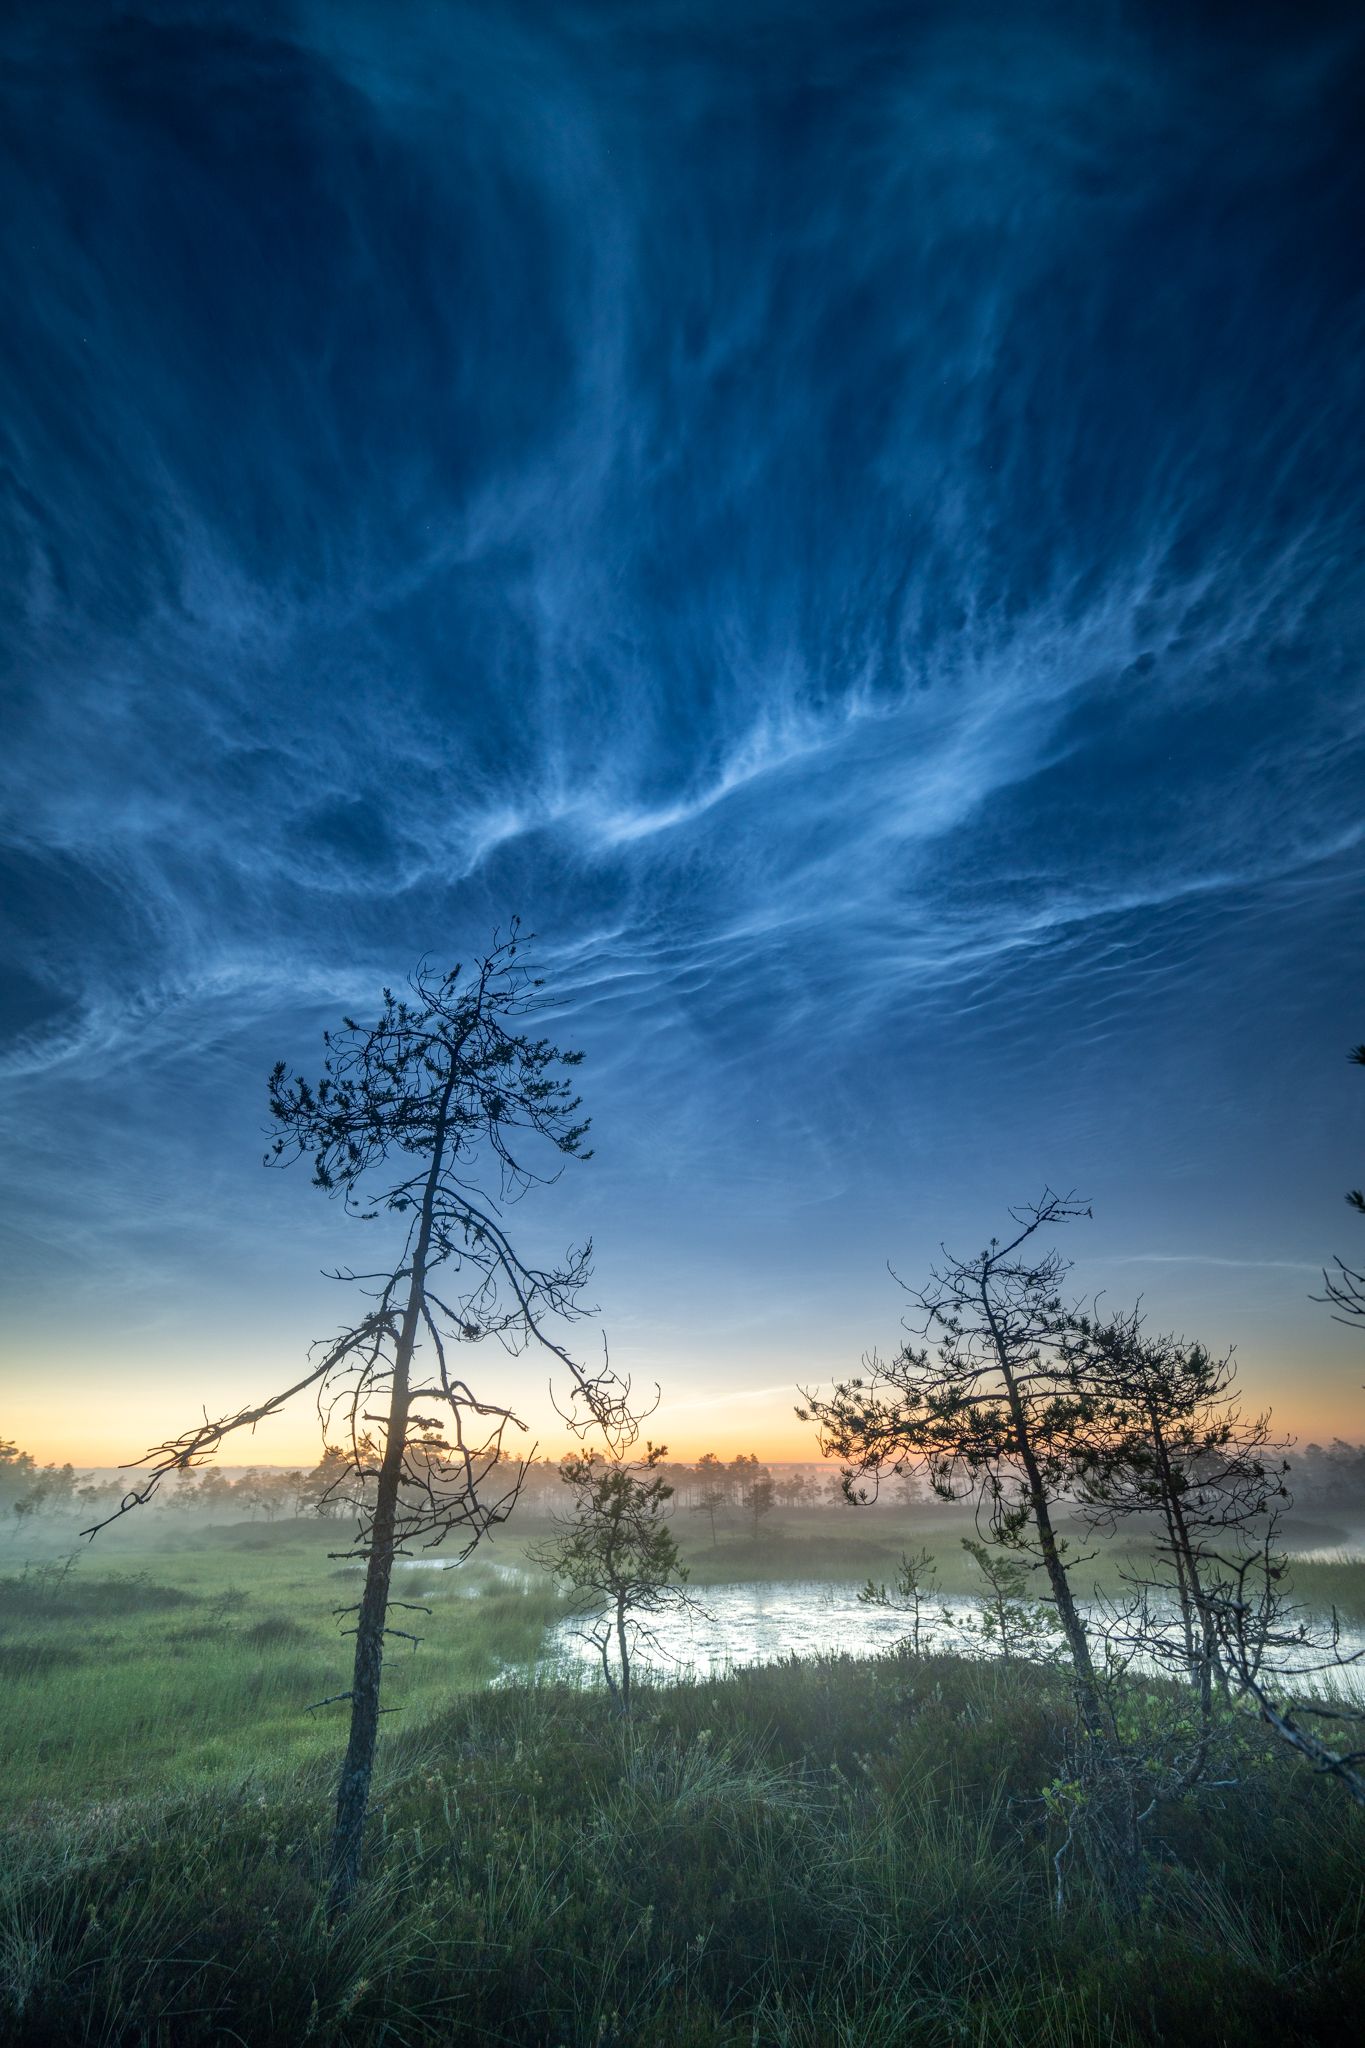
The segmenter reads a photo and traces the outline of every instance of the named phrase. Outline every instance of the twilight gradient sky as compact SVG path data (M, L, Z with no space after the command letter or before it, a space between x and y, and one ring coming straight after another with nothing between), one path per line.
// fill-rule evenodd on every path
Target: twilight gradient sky
M596 1238L598 1299L616 1358L666 1388L656 1427L676 1448L811 1453L789 1392L895 1340L900 1301L884 1262L916 1277L940 1238L970 1251L1045 1181L1089 1195L1096 1219L1071 1230L1076 1282L1241 1353L1248 1387L1303 1432L1365 1436L1365 1346L1307 1299L1324 1258L1365 1252L1342 1193L1365 1173L1365 1080L1344 1055L1365 1033L1362 472L1365 25L1357 8L670 0L29 4L0 30L2 584L5 610L3 1138L7 1347L0 1434L100 1463L275 1384L345 1310L319 1269L373 1249L299 1174L261 1171L264 1077L276 1056L314 1068L322 1027L429 951L464 958L518 910L566 1007L555 1034L584 1048L597 1155L521 1212L534 1245ZM542 1416L542 1370L485 1353L484 1376ZM232 1455L294 1459L315 1443L309 1411Z

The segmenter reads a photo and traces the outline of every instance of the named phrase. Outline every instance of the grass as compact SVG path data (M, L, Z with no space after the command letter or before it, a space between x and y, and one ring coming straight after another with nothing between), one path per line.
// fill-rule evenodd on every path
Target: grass
M285 1766L327 1760L337 1751L339 1706L309 1713L310 1704L347 1689L350 1646L335 1612L357 1596L360 1576L330 1555L344 1540L337 1526L307 1522L212 1529L176 1527L171 1542L155 1523L127 1526L75 1555L0 1574L0 1699L7 1739L0 1751L0 1801L117 1796L133 1788L183 1790L249 1771L263 1753ZM549 1586L511 1572L539 1531L532 1522L523 1537L452 1573L434 1563L402 1568L395 1591L431 1612L393 1615L423 1638L419 1653L396 1637L386 1658L385 1697L398 1727L422 1720L457 1695L534 1665L557 1606ZM696 1589L743 1580L842 1583L892 1579L901 1550L926 1544L936 1553L939 1591L948 1597L980 1590L959 1538L971 1520L952 1510L885 1511L867 1515L829 1509L772 1518L757 1538L723 1529L715 1546L700 1516L677 1518ZM1345 1623L1365 1621L1365 1564L1344 1562L1294 1565L1294 1590L1321 1612L1335 1603ZM1111 1586L1122 1559L1116 1552L1097 1560Z
M1351 2038L1365 1987L1360 1931L1363 1818L1329 1787L1285 1768L1250 1727L1242 1740L1242 1786L1170 1812L1140 1913L1123 1917L1078 1872L1062 1917L1049 1906L1055 1840L1031 1797L1060 1754L1066 1695L1054 1675L946 1660L891 1658L870 1663L831 1658L643 1692L641 1713L624 1724L590 1691L533 1683L467 1695L386 1746L360 1909L330 1935L317 1905L330 1773L319 1763L261 1772L233 1786L7 1821L0 1892L0 2039L17 2042L166 2043L509 2044L509 2048L867 2048L895 2044L1128 2048L1128 2044L1331 2043Z
M178 1545L84 1552L72 1569L59 1561L0 1577L0 1683L6 1741L0 1748L0 1803L122 1796L134 1790L187 1790L240 1775L264 1756L283 1766L335 1757L344 1708L308 1709L349 1685L349 1641L334 1610L359 1596L359 1574L334 1565L335 1532L305 1524L272 1530L270 1546L245 1546L228 1531ZM550 1590L511 1586L485 1566L448 1574L438 1566L402 1571L399 1597L429 1607L430 1613L395 1612L393 1622L423 1636L420 1653L395 1638L385 1664L386 1703L406 1722L535 1659L557 1606Z
M430 1605L421 1652L390 1649L374 1808L360 1906L329 1932L318 1901L344 1708L308 1714L307 1703L347 1685L347 1645L330 1610L354 1597L358 1576L329 1557L337 1532L301 1525L178 1533L174 1547L141 1538L0 1578L0 2043L128 2048L311 2042L346 2048L902 2048L1016 2048L1334 2044L1353 2037L1365 1989L1365 1813L1283 1756L1250 1720L1228 1730L1227 1785L1162 1809L1140 1911L1120 1912L1073 1857L1061 1917L1050 1903L1059 1833L1038 1795L1065 1765L1068 1700L1060 1673L945 1657L791 1660L706 1681L644 1687L632 1721L615 1719L598 1691L536 1672L537 1651L557 1609L548 1591L484 1564L449 1575L425 1566L403 1571L402 1594ZM685 1530L699 1585L729 1578L881 1579L925 1523L828 1513L748 1537ZM1299 1590L1351 1613L1365 1570L1349 1563L1295 1568ZM951 1516L928 1530L949 1593L969 1571Z
M1358 1626L1365 1623L1365 1565L1357 1559L1344 1557L1338 1560L1320 1561L1293 1560L1287 1579L1293 1597L1318 1614L1327 1614L1334 1606L1343 1624Z

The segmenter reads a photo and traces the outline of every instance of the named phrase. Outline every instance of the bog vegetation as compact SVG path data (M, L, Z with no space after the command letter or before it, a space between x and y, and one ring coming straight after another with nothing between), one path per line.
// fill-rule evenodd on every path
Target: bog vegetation
M424 1642L390 1657L363 1881L350 1912L328 1929L324 1878L339 1746L333 1708L309 1715L309 1703L344 1685L347 1648L330 1610L353 1597L335 1520L167 1506L68 1564L73 1522L47 1510L5 1541L15 1559L0 1583L0 1666L8 1736L0 1766L0 2037L17 2042L617 2043L1168 2042L1346 2041L1361 1997L1362 1812L1248 1712L1226 1711L1219 1784L1171 1799L1147 1845L1142 1899L1126 1902L1072 1855L1058 1911L1055 1862L1068 1817L1045 1797L1066 1765L1075 1717L1055 1634L1012 1655L939 1653L935 1617L975 1590L968 1515L897 1486L860 1514L773 1470L779 1503L754 1538L736 1473L715 1520L686 1506L688 1467L676 1466L675 1533L698 1601L725 1579L871 1581L894 1598L901 1554L929 1554L923 1638L878 1656L828 1653L700 1678L641 1666L631 1715L616 1713L602 1683L543 1655L571 1614L524 1554L549 1532L550 1487L459 1572L404 1568ZM1365 1621L1365 1567L1344 1560L1291 1563L1292 1591L1310 1611ZM1134 1733L1187 1713L1184 1680L1129 1677L1115 1693ZM1292 1543L1330 1552L1351 1534L1348 1503L1294 1508ZM1116 1543L1089 1570L1117 1599L1130 1552ZM1067 1515L1065 1537L1080 1550L1084 1526ZM38 1535L53 1555L23 1568Z
M511 935L468 974L428 975L330 1039L321 1082L271 1077L277 1161L306 1155L317 1187L392 1235L356 1280L363 1302L292 1387L166 1440L128 1491L0 1444L0 1506L14 1563L0 1578L0 1672L7 1742L0 1768L0 2038L23 2043L525 2043L527 2048L693 2044L1331 2043L1353 2038L1365 1991L1365 1749L1356 1650L1365 1609L1360 1452L1290 1446L1240 1404L1232 1356L1069 1298L1059 1235L1084 1208L1048 1192L974 1257L950 1256L908 1295L905 1343L803 1406L826 1464L795 1471L644 1446L629 1382L571 1352L562 1328L583 1312L590 1246L550 1269L526 1259L507 1231L506 1207L584 1149L569 1055L521 1028L540 1000ZM728 1582L767 1580L861 1583L860 1613L895 1622L895 1644L873 1657L856 1638L737 1669L669 1665L670 1625ZM578 1446L559 1464L519 1462L506 1439L517 1418L456 1361L487 1339L547 1354ZM333 1427L314 1470L283 1474L206 1464L229 1437L309 1387ZM1351 1269L1340 1266L1328 1299L1349 1315ZM561 1654L573 1631L588 1638L596 1669Z

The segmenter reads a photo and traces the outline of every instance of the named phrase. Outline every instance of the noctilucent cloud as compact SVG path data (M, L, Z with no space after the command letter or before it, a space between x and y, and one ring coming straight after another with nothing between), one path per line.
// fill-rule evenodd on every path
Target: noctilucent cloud
M316 1069L322 1028L427 955L468 959L516 911L562 1004L554 1035L581 1048L597 1154L520 1212L533 1248L595 1238L596 1295L615 1359L665 1389L653 1430L676 1447L810 1455L791 1393L895 1341L901 1296L942 1240L970 1252L1046 1182L1091 1198L1096 1219L1070 1227L1075 1285L1241 1353L1248 1389L1307 1434L1365 1435L1365 1345L1309 1299L1331 1254L1365 1255L1365 1227L1341 1199L1365 1172L1365 1078L1345 1057L1364 1033L1365 689L1361 666L1365 27L1356 8L654 0L389 6L32 1L2 31L3 444L6 1367L0 1430L44 1453L110 1462L210 1411L270 1390L347 1311L322 1267L372 1262L378 1245L294 1174L263 1173L264 1076L277 1056ZM543 1368L490 1352L469 1364L544 1420ZM307 1413L240 1455L307 1456Z

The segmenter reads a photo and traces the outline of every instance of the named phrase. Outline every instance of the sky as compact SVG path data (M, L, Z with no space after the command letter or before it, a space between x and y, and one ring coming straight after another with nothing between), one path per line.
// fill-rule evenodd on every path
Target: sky
M1064 1236L1073 1286L1239 1353L1247 1396L1303 1436L1365 1438L1365 1342L1311 1300L1325 1260L1365 1255L1365 1226L1342 1199L1365 1175L1365 1076L1346 1055L1365 1034L1365 677L1361 677L1365 161L1358 144L1365 30L1358 8L666 0L80 5L28 0L0 28L0 489L4 721L0 1436L102 1465L286 1382L352 1306L323 1271L359 1257L355 1226L296 1172L264 1173L265 1078L276 1058L315 1072L324 1028L428 957L466 961L519 914L581 1070L595 1153L518 1212L528 1249L594 1240L595 1342L663 1397L650 1428L677 1450L812 1455L794 1394L895 1345L904 1296L942 1244L971 1253L1048 1183L1094 1205ZM470 1373L558 1449L542 1363L483 1350ZM311 1458L317 1425L307 1406L232 1457Z

